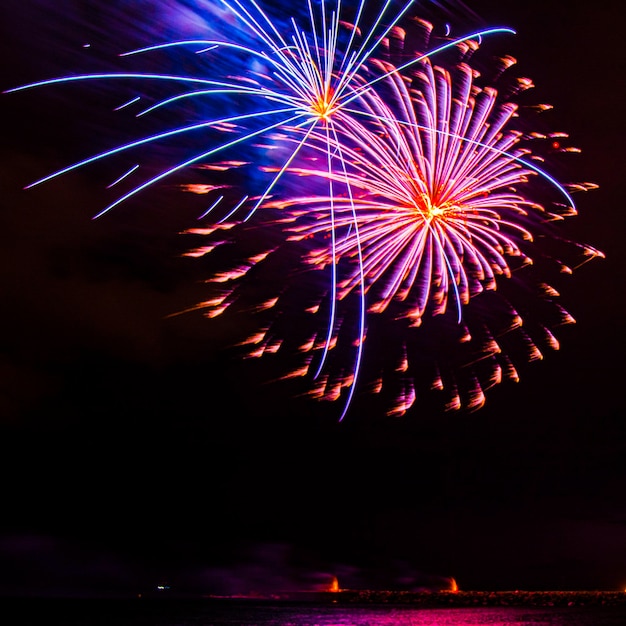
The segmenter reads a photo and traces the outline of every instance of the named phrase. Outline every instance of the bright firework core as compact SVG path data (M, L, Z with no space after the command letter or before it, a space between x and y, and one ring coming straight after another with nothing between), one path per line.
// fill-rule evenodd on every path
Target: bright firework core
M329 86L323 95L319 96L312 106L312 113L321 120L327 121L336 109L333 96L333 89Z
M444 203L442 204L433 204L428 196L421 195L420 198L421 202L416 205L417 211L427 219L432 220L438 217L444 216L448 213L452 213L455 211L460 210L458 206Z

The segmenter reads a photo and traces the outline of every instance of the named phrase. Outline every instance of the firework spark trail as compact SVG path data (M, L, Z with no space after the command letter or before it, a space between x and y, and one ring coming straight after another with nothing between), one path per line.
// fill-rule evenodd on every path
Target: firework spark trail
M200 163L221 153L242 146L257 137L286 137L285 145L293 144L290 152L279 168L266 168L274 173L262 194L256 197L247 195L220 221L228 220L251 199L253 206L247 210L246 221L269 199L270 194L284 174L293 170L292 164L304 148L313 142L317 150L320 140L326 155L326 175L329 181L329 216L333 250L335 245L333 182L336 172L335 162L339 161L339 177L350 186L338 138L350 135L351 129L356 127L353 118L361 113L359 105L366 98L375 98L371 88L388 77L385 73L368 82L361 76L362 68L411 6L410 0L383 25L392 1L387 0L363 35L360 31L366 0L358 4L353 25L341 20L342 7L340 0L333 11L322 1L317 16L311 0L307 0L309 32L302 31L293 17L290 22L293 31L289 39L281 34L281 30L255 0L222 0L222 4L245 26L246 36L256 40L256 47L234 41L241 36L236 31L234 40L186 40L154 45L123 53L124 57L182 47L195 49L202 56L225 51L234 54L233 65L239 60L254 58L264 69L226 80L217 80L194 76L151 73L98 73L50 79L7 90L11 92L49 85L89 80L128 80L153 81L167 85L202 85L201 89L169 96L143 109L137 116L143 116L183 100L198 99L204 103L207 96L235 95L250 101L251 111L237 115L228 115L163 131L99 153L68 166L32 183L27 187L32 187L79 168L126 151L173 137L210 129L236 134L235 138L216 144L164 170L121 195L94 216L99 217L137 194L181 170ZM446 43L397 67L390 67L386 73L395 75L431 55L488 34L514 31L506 28L491 28L469 34ZM319 375L332 340L335 315L334 304L329 317L326 345L318 370ZM332 301L335 302L336 265L331 264ZM220 203L221 197L201 215L211 214ZM359 342L359 361L362 348L364 327L362 322ZM136 166L113 184L131 178ZM358 225L354 213L352 228L357 235ZM125 108L138 99L134 98L115 110ZM260 122L260 126L247 127L251 121ZM358 364L353 378L358 376Z

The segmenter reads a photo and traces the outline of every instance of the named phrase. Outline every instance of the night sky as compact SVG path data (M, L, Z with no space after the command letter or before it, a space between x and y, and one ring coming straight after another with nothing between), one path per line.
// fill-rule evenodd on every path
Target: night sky
M568 234L603 251L607 255L580 268L565 282L561 301L578 323L560 330L561 350L523 368L519 384L505 383L489 393L486 406L477 412L444 413L419 400L404 418L388 418L378 404L361 400L340 424L337 408L294 396L292 386L270 383L275 366L237 359L229 349L246 319L206 320L199 313L171 316L203 299L202 267L183 254L190 244L180 231L196 225L197 210L183 193L167 185L94 221L110 172L89 168L26 191L22 188L37 178L126 137L98 108L99 91L86 85L2 95L0 271L0 463L3 479L0 521L0 594L136 594L166 583L181 593L241 593L313 588L336 576L345 588L413 589L455 578L461 589L626 589L626 432L624 404L624 293L623 232L624 50L619 32L621 1L566 3L555 0L466 2L488 24L512 26L519 34L506 40L506 49L519 59L519 72L534 79L536 100L554 105L549 124L568 133L583 152L568 159L564 179L596 182L600 189L576 195L580 215L567 223ZM201 22L193 21L201 2L134 1L132 10L120 11L123 2L4 0L0 9L1 89L72 72L106 70L113 55L138 45L188 36Z

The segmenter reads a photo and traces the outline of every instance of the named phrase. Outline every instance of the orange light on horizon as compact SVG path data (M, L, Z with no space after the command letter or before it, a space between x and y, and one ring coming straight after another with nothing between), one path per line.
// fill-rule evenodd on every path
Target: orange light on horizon
M331 592L338 592L341 590L340 589L337 576L333 576L333 577L329 590Z

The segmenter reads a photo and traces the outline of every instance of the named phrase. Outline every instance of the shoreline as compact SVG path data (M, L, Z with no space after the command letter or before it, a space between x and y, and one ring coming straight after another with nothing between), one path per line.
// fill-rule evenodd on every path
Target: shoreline
M260 596L242 596L236 597L206 596L207 601L219 603L254 602L270 603L275 602L344 605L406 605L417 607L443 608L448 607L488 607L492 606L505 607L573 607L626 606L626 592L620 591L460 591L453 592L449 591L385 591L363 590L341 590L318 592L289 592Z

